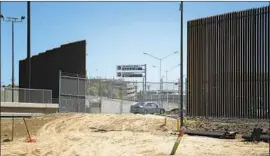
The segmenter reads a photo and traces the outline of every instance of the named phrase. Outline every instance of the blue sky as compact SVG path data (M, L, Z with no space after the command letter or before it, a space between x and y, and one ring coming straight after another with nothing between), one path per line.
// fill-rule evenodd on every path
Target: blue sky
M87 43L87 72L88 76L94 77L98 76L111 78L116 76L116 65L123 64L147 64L148 68L148 81L159 81L159 74L158 61L143 54L144 51L158 57L162 57L180 49L180 21L179 2L31 2L32 42L32 55L54 48L69 42L86 39ZM187 21L198 18L239 10L268 5L269 2L184 2L184 74L186 74L186 25ZM2 75L1 82L7 84L11 82L11 23L2 22L2 30L1 34L2 40L2 62L1 60ZM22 23L15 24L15 82L18 83L18 76L19 60L26 58L26 20ZM26 2L2 2L2 13L6 16L26 16ZM167 58L161 63L164 71L173 67L180 63L179 54ZM168 73L168 81L175 81L179 78L180 69L176 68ZM157 65L157 68L153 68L152 65ZM165 77L165 71L161 74Z

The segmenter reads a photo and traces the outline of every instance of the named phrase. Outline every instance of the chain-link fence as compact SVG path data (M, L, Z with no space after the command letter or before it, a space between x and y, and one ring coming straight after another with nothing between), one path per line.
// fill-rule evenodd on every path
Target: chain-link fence
M1 102L13 102L32 103L52 103L52 92L51 90L37 89L19 88L15 88L3 87L1 89Z
M103 113L117 113L121 112L120 107L122 101L123 104L124 97L122 91L122 81L103 79L90 79L87 81L86 90L86 97L90 102L90 107L92 111L95 110L97 111L97 108L100 107L100 112Z
M150 102L155 103L161 108L163 108L167 111L179 108L180 102L179 90L179 86L178 82L163 82L161 86L159 82L146 82L146 90L145 87L144 82L132 81L126 81L119 79L108 79L94 78L88 79L82 76L74 74L60 72L59 101L60 106L59 111L62 112L72 112L95 113L130 113L131 104L132 105L138 102ZM186 95L182 95L184 96L184 109L186 105ZM163 88L160 91L160 86Z
M97 102L100 102L101 108L101 113L130 113L130 106L138 102L152 102L157 103L159 107L163 108L167 111L179 108L180 103L179 86L178 82L163 82L161 86L162 86L162 90L160 90L160 82L147 82L146 89L144 91L144 83L136 81L127 81L111 79L89 79L87 83L86 90L87 99L90 99ZM186 108L186 94L183 95L184 103L184 108Z
M160 86L160 82L147 82L146 86L146 91L141 95L141 99L142 99L145 101L150 101L155 103L166 110L170 110L174 109L179 108L180 103L179 84L178 82L162 82L162 86L161 84ZM184 103L184 109L186 105L186 94L183 95Z
M76 74L67 73L59 71L59 112L84 112L82 113L90 112L88 102L85 97L86 94L85 93L86 87L85 89L86 84L86 80L83 76Z

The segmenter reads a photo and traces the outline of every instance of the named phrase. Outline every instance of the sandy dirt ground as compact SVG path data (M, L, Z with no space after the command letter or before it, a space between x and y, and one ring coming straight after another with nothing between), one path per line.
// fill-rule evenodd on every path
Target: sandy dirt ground
M15 130L16 136L14 142L1 142L1 155L6 156L24 155L43 156L131 156L162 156L169 155L177 136L171 134L172 131L176 129L176 121L172 119L167 119L167 126L164 126L164 117L151 115L131 115L79 114L60 114L56 115L49 115L42 117L38 117L27 120L30 130L37 142L35 143L26 143L23 141L26 137L26 131L21 120L16 120ZM238 139L232 140L226 140L203 137L191 136L185 135L182 140L178 149L176 155L192 156L205 155L239 156L244 155L256 155L267 156L269 153L269 145L263 142L257 143L245 143ZM11 128L10 120L1 121L1 136L9 137L8 132Z

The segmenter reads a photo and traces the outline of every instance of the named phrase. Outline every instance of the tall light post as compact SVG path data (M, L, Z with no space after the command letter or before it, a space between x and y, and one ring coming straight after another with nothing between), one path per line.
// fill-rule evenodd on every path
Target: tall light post
M19 17L21 18L11 17L5 17L2 15L1 14L1 19L3 19L3 21L7 22L11 22L12 26L12 102L14 102L14 80L15 82L14 75L14 23L18 23L22 22L25 18L24 16Z
M163 60L168 57L170 56L178 53L178 51L174 51L176 52L170 53L170 54L160 58L152 55L148 53L143 52L144 55L147 55L155 59L159 60L160 66L160 92L162 90L162 86L161 77L162 79L161 73L162 69L161 64L162 66L162 60Z

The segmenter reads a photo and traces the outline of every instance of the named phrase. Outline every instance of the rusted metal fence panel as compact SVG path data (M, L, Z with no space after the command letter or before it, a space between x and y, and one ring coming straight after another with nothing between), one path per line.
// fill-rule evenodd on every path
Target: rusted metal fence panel
M269 46L270 42L270 24L270 6L265 7L256 8L243 11L230 13L201 19L193 20L188 22L188 97L187 112L189 116L222 117L255 118L258 119L270 119L269 96L269 56L270 50Z

